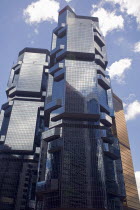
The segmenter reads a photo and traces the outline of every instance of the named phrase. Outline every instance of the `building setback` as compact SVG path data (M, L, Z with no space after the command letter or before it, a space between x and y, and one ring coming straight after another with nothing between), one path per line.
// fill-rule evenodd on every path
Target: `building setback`
M131 161L131 156L126 129L124 116L119 114L123 112L122 102L112 92L109 76L106 75L107 58L106 54L105 43L100 31L97 17L78 16L74 13L71 8L67 6L59 12L58 26L53 30L51 51L41 49L25 48L19 54L18 61L12 68L7 90L8 102L2 106L0 120L0 210L47 210L51 209L64 210L80 209L136 210L140 209L132 162L130 162L129 170L127 169L125 156L128 152ZM122 127L120 121L123 117ZM128 176L127 170L131 172Z
M47 50L39 49L26 48L20 52L17 63L12 67L8 84L7 92L8 102L2 106L0 118L0 188L0 210L15 210L34 209L35 205L35 193L37 178L38 164L40 149L41 133L44 128L44 120L43 116L44 104L44 95L46 88L47 74L46 76L45 70L48 66L48 61L49 53Z
M94 17L77 16L68 6L59 12L58 26L54 29L52 37L52 47L50 53L50 66L48 76L48 86L45 104L45 125L46 129L42 134L42 140L48 143L46 165L45 180L40 180L37 185L37 209L71 209L75 208L79 209L83 208L88 209L122 209L125 198L125 190L119 146L119 141L113 134L111 128L114 116L112 92L109 78L105 72L107 61L105 43L98 26L98 19Z

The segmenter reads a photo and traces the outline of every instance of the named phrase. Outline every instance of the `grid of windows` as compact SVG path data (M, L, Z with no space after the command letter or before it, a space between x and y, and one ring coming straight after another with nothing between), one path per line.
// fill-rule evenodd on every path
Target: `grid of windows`
M39 157L38 148L40 145L41 137L41 133L44 128L44 116L40 114L40 109L43 109L43 104L42 91L46 90L47 82L47 75L44 79L44 66L47 59L46 59L48 52L40 49L25 48L24 50L20 52L17 64L14 65L11 71L7 90L8 102L2 106L2 109L0 117L0 137L1 141L0 146L0 210L12 210L27 209L31 210L35 209L35 195L38 172L38 163ZM13 89L14 86L17 89Z
M122 104L118 98L114 96L114 103L108 76L105 76L105 70L107 63L106 53L104 41L98 29L98 19L93 17L77 16L68 6L60 12L58 26L53 32L52 48L50 60L50 70L46 70L49 59L48 50L27 48L23 49L19 54L18 63L13 66L8 84L7 94L10 102L3 105L0 117L1 137L0 152L0 207L3 210L17 210L21 209L38 210L47 210L57 208L68 209L77 208L119 210L123 209L123 204L140 210L139 206L130 150L123 111ZM114 115L113 102L115 106L115 119ZM45 116L43 111L44 107L45 100Z
M95 41L96 33L93 28L98 25L96 17L95 19L85 17L77 16L67 7L60 13L58 27L53 31L52 50L50 61L51 65L48 90L46 104L51 103L46 108L46 118L49 123L49 127L44 135L44 140L48 142L45 179L44 183L38 183L39 190L43 205L42 209L65 208L89 208L117 210L122 210L122 201L125 196L124 184L119 149L118 139L114 138L112 141L113 135L110 130L113 113L112 94L109 80L104 73L107 62L104 44L100 34L96 37L98 44ZM106 131L106 139L102 138L100 118ZM62 102L58 107L56 104L57 99ZM98 75L100 66L103 75ZM63 34L62 38L59 37L63 30L66 30ZM106 140L107 149L105 152L104 144ZM102 48L104 53L101 52L101 56L97 57L100 53ZM37 202L40 206L41 199ZM63 44L64 48L60 49ZM60 136L61 138L61 147L60 144ZM58 180L58 187L56 184Z
M126 205L131 208L136 209L140 209L139 198L138 200L138 195L135 178L134 173L133 165L132 160L130 148L127 131L125 119L124 114L122 101L121 101L114 93L113 98L115 113L115 124L116 134L119 139L120 145L120 149L122 164L124 177L126 193Z

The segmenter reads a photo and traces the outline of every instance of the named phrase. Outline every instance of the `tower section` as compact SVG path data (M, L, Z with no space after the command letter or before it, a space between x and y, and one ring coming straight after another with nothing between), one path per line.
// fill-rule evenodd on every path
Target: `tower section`
M122 202L125 197L125 192L120 155L118 139L113 136L111 129L114 114L112 98L112 92L110 84L110 80L105 71L107 64L107 59L104 39L101 35L98 24L98 18L94 17L78 16L68 6L59 12L58 26L53 30L52 41L52 46L50 54L50 66L48 76L48 80L47 93L45 105L45 130L42 135L42 140L48 143L45 176L45 181L41 180L37 185L37 189L38 201L37 208L46 210L55 208L62 209L84 208L87 209L109 209L111 210L122 209Z
M44 129L44 102L46 93L47 77L46 72L48 67L49 55L49 51L41 49L25 48L19 54L17 63L13 65L10 75L6 92L8 98L8 102L2 105L0 117L0 209L3 210L35 209L35 190L37 178L37 172L40 149L41 133Z
M136 210L136 209L139 210L140 209L140 205L138 193L137 188L134 171L132 159L130 146L129 142L127 129L126 124L125 115L124 117L123 103L121 99L117 96L114 93L113 96L113 101L115 113L115 119L112 126L114 134L119 140L120 147L120 151L122 162L123 171L125 184L126 194L126 199L124 203L124 209L129 210L129 209Z

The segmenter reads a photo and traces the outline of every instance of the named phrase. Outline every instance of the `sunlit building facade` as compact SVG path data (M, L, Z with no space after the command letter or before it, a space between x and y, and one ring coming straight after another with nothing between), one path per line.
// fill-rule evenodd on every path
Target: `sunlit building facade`
M124 203L124 209L128 210L135 209L140 209L140 203L139 201L137 188L135 178L132 160L131 153L128 136L126 125L126 123L124 115L123 104L120 98L118 98L114 93L113 96L113 101L115 113L115 118L113 126L114 135L118 138L119 138L120 150L121 157L123 170L125 184L126 194L126 199Z

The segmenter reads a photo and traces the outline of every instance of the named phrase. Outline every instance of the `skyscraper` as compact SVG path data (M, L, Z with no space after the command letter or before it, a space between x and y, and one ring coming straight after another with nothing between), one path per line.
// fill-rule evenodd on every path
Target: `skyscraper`
M135 178L132 160L130 148L127 131L125 119L124 115L123 106L121 99L119 98L114 94L113 95L113 101L115 113L115 118L113 126L114 135L119 138L120 148L121 157L123 170L125 184L126 194L126 201L124 204L126 207L126 209L140 209L140 205L138 195Z
M47 94L45 104L45 125L46 129L42 134L42 140L48 143L46 165L45 180L40 180L37 185L37 208L46 210L55 208L58 209L71 209L75 208L80 209L109 209L113 210L122 209L125 198L125 190L119 146L119 142L116 136L114 136L111 128L114 117L112 89L111 91L110 80L105 71L107 65L107 61L105 43L98 26L98 18L92 17L78 16L72 11L70 7L66 7L59 12L58 26L53 30L52 41L52 47L50 53L50 65L48 77L48 81Z
M40 49L24 48L19 54L18 60L16 64L12 67L8 84L7 92L8 102L2 106L0 118L0 188L0 210L15 210L34 209L35 205L35 191L37 179L38 164L40 143L41 137L40 139L41 133L44 128L43 109L44 111L44 98L45 96L47 76L44 69L48 68L48 64L49 52L46 50Z
M95 209L122 210L131 206L133 210L139 209L136 187L132 187L135 194L133 200L129 197L131 193L127 184L136 182L132 173L132 182L126 177L125 162L123 158L122 142L126 136L123 138L120 132L118 112L115 100L115 96L112 92L109 76L105 73L107 62L105 43L100 31L97 17L78 16L74 13L71 8L67 6L59 12L58 26L53 30L51 51L41 49L25 48L19 54L18 61L12 68L7 90L8 102L2 106L0 118L1 127L0 136L0 210L23 210L74 209ZM114 113L114 104L115 106L115 116Z

